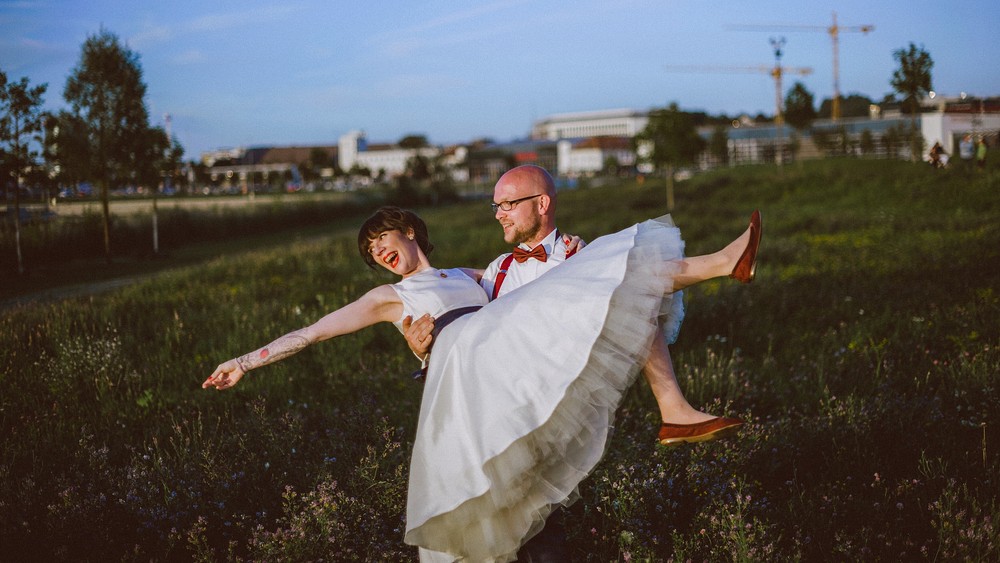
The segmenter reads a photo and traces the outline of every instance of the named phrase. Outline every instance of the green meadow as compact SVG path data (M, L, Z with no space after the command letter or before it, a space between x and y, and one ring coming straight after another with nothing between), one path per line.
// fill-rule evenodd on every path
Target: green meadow
M675 217L691 255L714 251L742 232L753 208L762 209L764 232L756 280L747 286L722 278L686 291L687 318L672 352L681 386L696 407L748 420L738 438L670 449L653 444L660 418L644 381L637 381L620 408L610 449L564 516L572 550L577 561L980 561L1000 559L1000 282L1000 170L936 170L909 162L828 159L786 166L733 168L704 173L677 185ZM287 230L260 247L242 244L113 292L5 309L0 327L0 560L21 561L416 561L416 550L402 543L408 462L422 389L409 375L418 365L399 334L388 324L322 343L280 363L250 373L237 388L224 392L201 390L200 384L219 363L305 325L392 277L365 267L356 250L356 229L368 212L358 209L306 231ZM560 228L589 240L666 212L663 181L647 179L560 192ZM505 248L486 200L417 209L429 224L435 266L483 266Z

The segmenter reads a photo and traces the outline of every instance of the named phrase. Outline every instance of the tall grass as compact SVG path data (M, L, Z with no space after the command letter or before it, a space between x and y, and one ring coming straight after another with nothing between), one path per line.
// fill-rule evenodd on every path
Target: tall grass
M672 356L689 399L710 412L736 414L750 421L737 439L664 451L652 445L659 418L643 382L630 391L619 413L612 447L565 516L573 551L579 561L642 560L990 560L999 556L996 430L1000 413L1000 300L996 280L1000 241L996 172L933 171L907 163L847 160L715 171L679 185L675 215L692 255L717 249L741 231L753 207L764 211L764 237L757 281L748 287L723 279L687 291L688 316ZM421 389L407 376L416 363L393 327L378 327L321 344L278 364L253 372L234 391L204 392L198 386L217 364L320 317L389 277L363 268L350 233L226 258L105 295L17 309L0 320L0 449L0 544L10 560L415 560L415 550L402 544L406 474ZM561 193L560 228L590 238L665 212L663 187L651 181ZM420 210L431 228L436 266L483 265L504 248L496 225L483 202Z

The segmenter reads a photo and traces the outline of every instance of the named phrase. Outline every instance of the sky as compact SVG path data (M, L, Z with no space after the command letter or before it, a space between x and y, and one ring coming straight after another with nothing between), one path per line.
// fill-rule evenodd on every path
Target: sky
M13 81L27 76L32 85L48 83L45 109L64 109L64 83L79 63L83 41L105 28L138 55L147 89L146 102L152 124L163 126L170 114L170 130L185 149L185 159L197 159L203 151L233 147L334 144L346 131L364 130L370 143L394 142L409 134L423 135L439 146L487 137L501 142L528 137L533 122L555 114L627 108L642 111L676 102L681 109L727 115L775 113L775 81L757 68L776 64L770 40L783 38L784 93L798 80L820 101L833 95L833 47L828 30L836 13L840 34L840 92L880 99L892 91L889 81L898 64L892 54L914 42L933 58L933 90L943 95L1000 96L1000 3L995 0L938 1L666 0L539 0L435 1L247 0L0 0L0 69ZM869 34L849 30L863 25L875 26Z

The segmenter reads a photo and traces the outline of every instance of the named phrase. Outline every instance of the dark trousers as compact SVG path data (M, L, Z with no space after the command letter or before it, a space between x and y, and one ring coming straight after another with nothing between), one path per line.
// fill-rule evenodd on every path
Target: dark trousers
M517 563L567 563L571 561L563 520L563 510L559 509L550 514L543 529L522 546L517 555Z

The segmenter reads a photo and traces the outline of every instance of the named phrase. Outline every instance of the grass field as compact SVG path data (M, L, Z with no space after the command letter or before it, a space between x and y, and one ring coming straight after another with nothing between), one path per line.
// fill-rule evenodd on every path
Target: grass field
M749 421L737 439L669 450L653 447L659 417L643 381L631 390L620 410L611 448L565 516L572 549L578 561L912 561L982 561L1000 558L998 426L1000 422L1000 204L999 172L934 171L912 163L830 159L787 166L719 170L679 184L674 215L691 255L715 250L742 231L752 208L764 213L764 237L756 282L748 286L721 279L687 291L688 316L673 353L680 381L691 402L714 412L738 415ZM309 322L391 278L363 267L354 243L358 214L329 224L329 236L287 236L288 244L216 257L110 293L13 309L0 320L0 543L5 561L195 560L199 561L416 560L416 551L402 543L407 466L421 390L408 376L416 361L389 325L323 343L278 364L251 373L237 389L224 393L202 391L198 385L217 364ZM663 185L650 181L560 193L560 228L589 239L665 212ZM419 210L430 226L435 266L482 265L505 249L497 226L484 202Z

